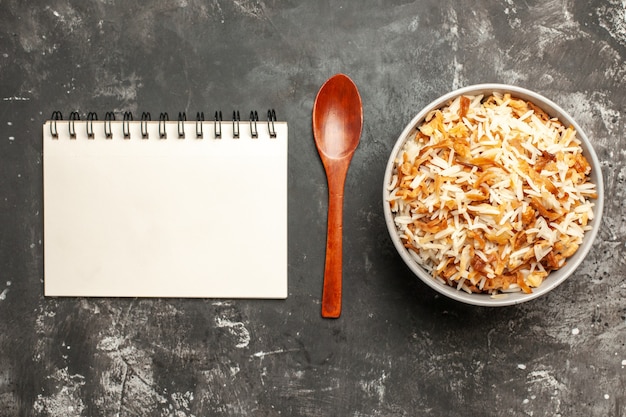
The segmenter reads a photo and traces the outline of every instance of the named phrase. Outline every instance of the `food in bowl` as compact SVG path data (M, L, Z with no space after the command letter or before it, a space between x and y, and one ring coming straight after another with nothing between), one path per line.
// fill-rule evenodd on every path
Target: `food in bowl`
M440 283L471 293L485 293L494 296L509 292L531 293L542 284L550 272L561 268L580 246L594 216L594 200L598 197L596 184L590 180L591 166L585 156L575 129L550 116L530 101L500 92L488 94L459 95L441 107L430 111L416 129L413 137L407 139L396 158L387 185L387 200L396 230L404 246L415 260Z

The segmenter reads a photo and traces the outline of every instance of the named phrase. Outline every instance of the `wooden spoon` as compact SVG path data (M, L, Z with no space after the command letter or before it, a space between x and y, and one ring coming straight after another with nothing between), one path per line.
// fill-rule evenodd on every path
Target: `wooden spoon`
M363 118L361 97L353 81L345 74L337 74L327 80L318 92L313 109L313 131L317 149L325 169L328 183L328 213L326 254L322 300L322 316L326 318L338 318L341 313L342 287L342 244L343 200L345 180L350 162L361 137Z

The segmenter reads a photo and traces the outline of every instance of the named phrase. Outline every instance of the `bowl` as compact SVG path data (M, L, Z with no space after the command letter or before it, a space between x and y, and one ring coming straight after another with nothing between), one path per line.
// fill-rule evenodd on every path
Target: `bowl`
M479 84L461 88L445 94L424 107L406 126L397 140L389 157L385 171L383 187L383 203L385 220L392 241L401 258L411 271L426 284L439 293L455 300L472 305L493 307L513 305L533 300L551 291L571 276L589 252L600 227L603 205L603 182L601 168L598 158L585 132L569 114L549 99L535 92L516 86L500 84ZM409 252L400 238L388 200L390 193L388 187L391 182L397 159L405 144L415 136L416 130L433 110L444 107L454 99L463 95L467 96L490 95L494 93L510 93L512 97L519 98L531 102L540 108L551 117L558 118L565 127L572 126L575 130L585 157L591 166L590 181L596 185L597 198L590 200L595 204L593 208L593 219L587 224L592 228L586 231L577 250L560 269L552 270L538 287L532 289L532 293L518 292L507 292L496 295L481 293L469 293L436 280Z

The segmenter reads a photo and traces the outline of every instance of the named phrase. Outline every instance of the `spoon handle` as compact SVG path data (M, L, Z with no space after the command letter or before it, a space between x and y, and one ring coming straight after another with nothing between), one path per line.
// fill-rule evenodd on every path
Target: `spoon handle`
M325 265L322 301L322 317L327 318L337 318L341 315L342 299L342 265L343 227L343 204L344 188L348 165L342 161L336 161L336 163L327 166L328 176L328 210L327 239Z

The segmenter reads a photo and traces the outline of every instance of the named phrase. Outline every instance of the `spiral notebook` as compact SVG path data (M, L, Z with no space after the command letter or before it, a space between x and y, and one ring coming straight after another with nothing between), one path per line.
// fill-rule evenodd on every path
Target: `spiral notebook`
M102 121L92 112L83 120L74 112L67 121L57 112L43 126L44 246L44 292L46 296L243 298L287 298L287 166L288 124L277 120L274 111L268 111L268 118L259 120L257 112L250 112L250 120L241 120L237 111L228 122L217 112L214 120L206 121L199 113L196 121L188 121L183 113L173 121L163 112L157 121L144 112L140 120L133 120L132 113L124 113L123 118L108 112Z

